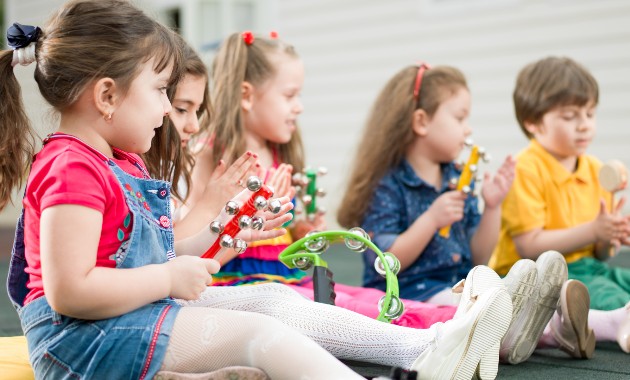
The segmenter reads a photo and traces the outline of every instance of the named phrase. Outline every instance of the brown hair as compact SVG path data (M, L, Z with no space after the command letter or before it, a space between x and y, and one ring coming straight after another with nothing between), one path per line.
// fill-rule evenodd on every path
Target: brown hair
M150 150L144 154L143 158L151 176L167 181L172 182L172 194L180 200L184 201L185 196L178 187L180 181L183 177L187 190L191 188L191 174L195 160L188 147L182 148L179 134L167 115L162 126L153 138ZM196 77L203 78L206 82L202 103L197 113L200 128L199 133L203 133L208 127L212 112L208 84L209 77L207 68L199 56L193 49L179 34L176 38L182 49L183 59L182 75L190 75ZM169 100L173 101L178 86L171 86L168 91Z
M567 57L548 57L529 64L522 69L518 75L513 95L515 114L521 129L528 138L534 137L525 128L526 123L537 123L541 121L545 113L555 108L568 105L584 106L592 101L596 106L598 102L599 91L597 82L590 72L580 64Z
M212 103L215 110L215 114L211 123L208 135L212 141L212 163L214 168L223 157L229 165L245 152L245 135L243 131L241 108L241 86L244 81L256 86L262 85L276 74L276 68L270 57L274 54L284 54L290 57L298 57L293 46L279 40L256 36L254 42L248 45L244 41L240 33L234 33L225 40L217 53L212 66ZM293 134L291 140L285 144L272 144L281 161L292 165L294 173L302 171L304 164L304 156L302 140L298 128Z
M36 65L34 76L43 97L58 111L62 111L74 103L87 85L96 79L106 77L113 78L123 91L127 90L139 72L141 64L155 58L154 70L159 73L173 62L174 66L170 81L171 85L177 82L182 58L174 33L152 19L125 0L76 0L67 2L50 20L35 45ZM4 136L0 143L0 210L10 200L12 188L21 185L29 166L33 151L34 132L27 117L21 100L20 89L11 65L13 51L1 51L0 56L0 75L4 78L0 82L0 132Z
M467 88L466 78L458 69L447 66L437 66L424 72L418 100L414 98L413 91L419 66L407 66L392 77L381 91L374 104L364 129L363 136L357 150L347 189L342 200L337 216L340 225L347 228L361 225L365 213L371 201L374 189L386 172L400 163L415 137L412 128L413 113L418 109L423 109L429 117L433 116L442 102L461 88Z

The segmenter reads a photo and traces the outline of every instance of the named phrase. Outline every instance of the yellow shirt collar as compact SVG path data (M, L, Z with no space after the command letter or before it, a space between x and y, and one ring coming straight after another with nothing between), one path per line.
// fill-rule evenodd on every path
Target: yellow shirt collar
M553 179L554 183L560 185L570 180L575 179L584 183L588 183L591 178L588 166L580 156L577 157L577 167L576 171L570 172L558 162L558 160L554 157L535 139L530 139L530 145L531 151L545 163L543 164L548 167Z

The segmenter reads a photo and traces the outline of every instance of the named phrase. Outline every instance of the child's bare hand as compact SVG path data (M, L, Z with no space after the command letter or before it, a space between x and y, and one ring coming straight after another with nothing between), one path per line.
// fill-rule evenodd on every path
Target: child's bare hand
M516 160L511 156L507 156L505 160L492 179L489 173L485 173L484 176L481 193L483 198L485 207L488 208L494 208L499 206L507 194L513 182L515 174L515 168Z
M246 152L228 167L222 159L213 172L205 188L203 195L204 199L207 199L220 205L224 204L241 191L245 185L247 180L250 176L255 174L257 161L257 156L250 152Z
M287 196L291 198L295 195L295 190L292 184L292 173L293 167L288 164L281 164L276 168L269 169L266 175L266 184L274 189L274 197L282 197ZM265 177L260 177L264 179Z
M295 221L292 230L293 239L298 240L304 237L308 233L315 230L318 231L323 231L327 229L326 223L323 214L316 214L315 218L311 221L306 220L302 219Z
M597 241L603 242L617 246L626 241L630 233L630 224L628 218L620 214L625 202L625 197L622 197L611 214L607 211L606 205L603 199L600 200L600 212L594 222L594 230Z
M465 202L467 194L456 190L454 191L449 191L439 196L430 207L428 211L431 215L437 228L448 226L463 219Z
M189 256L183 255L171 260L164 264L167 268L169 276L170 286L170 291L169 295L174 298L189 300L194 300L199 298L200 294L204 291L206 287L212 283L212 278L211 274L217 273L221 267L216 260L210 259L205 259L195 256Z
M280 201L281 207L279 213L273 213L270 211L260 211L256 213L257 216L261 216L265 221L262 230L255 230L250 228L243 230L238 233L237 237L247 242L270 239L286 234L286 230L280 227L287 222L293 217L289 212L293 207L293 205L288 197L276 198Z

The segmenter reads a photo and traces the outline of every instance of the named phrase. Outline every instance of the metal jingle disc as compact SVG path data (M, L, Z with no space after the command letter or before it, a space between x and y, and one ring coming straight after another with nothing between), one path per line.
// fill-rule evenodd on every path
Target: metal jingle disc
M383 255L391 272L397 275L400 270L400 262L396 256L389 252L383 253ZM374 268L382 277L386 277L386 269L381 259L378 255L374 263Z
M261 210L263 210L268 204L267 200L262 196L259 196L255 198L254 203L255 208L260 211Z
M247 244L244 240L236 238L235 238L233 242L233 249L235 250L237 254L242 254L247 248Z
M306 270L310 269L313 263L312 262L309 258L305 257L297 257L292 260L293 263L295 267L301 270Z
M229 201L226 203L225 210L228 215L235 215L239 212L240 208L240 204L235 201Z
M251 225L252 220L249 216L245 215L243 215L239 218L238 223L239 227L241 230L249 228Z
M305 248L310 252L315 253L321 253L328 249L329 245L329 240L322 236L308 240L304 243Z
M269 204L268 208L272 213L276 214L280 212L282 206L281 202L277 199L273 199Z
M256 176L250 176L247 180L247 187L250 191L254 192L259 190L262 186L262 182L260 178Z
M226 248L233 248L234 244L234 240L231 236L227 235L222 235L220 238L220 243L221 247Z
M391 301L389 309L386 313L387 317L391 318L392 319L396 319L400 317L403 313L404 311L404 305L400 299L397 296L393 295L391 297Z
M251 228L257 230L262 230L264 225L264 219L261 217L256 216L251 219Z
M359 253L363 252L367 249L367 245L359 240L353 239L350 237L344 237L344 241L347 247L351 250ZM362 229L358 227L355 227L348 230L348 232L355 234L364 238L370 241L369 235Z
M213 233L217 233L218 234L222 233L224 229L224 225L220 222L215 220L210 223L210 229Z

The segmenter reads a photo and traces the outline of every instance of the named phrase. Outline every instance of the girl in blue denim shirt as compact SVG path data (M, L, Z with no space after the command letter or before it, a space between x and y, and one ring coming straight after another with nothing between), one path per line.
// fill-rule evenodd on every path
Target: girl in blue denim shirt
M461 173L453 162L461 153L466 139L472 132L468 119L470 108L470 95L464 75L457 69L445 66L430 68L425 63L404 68L385 85L374 105L364 133L338 217L340 224L347 227L361 225L379 247L396 255L401 262L401 271L398 275L401 297L437 303L450 303L450 288L467 274L474 265L486 264L497 241L500 221L500 205L513 180L515 161L509 156L493 177L486 173L483 180L481 193L485 207L483 214L479 214L477 198L449 188L449 182ZM386 289L384 280L371 265L375 258L375 253L363 255L365 263L364 286ZM438 232L443 226L451 226L449 238L441 237Z

